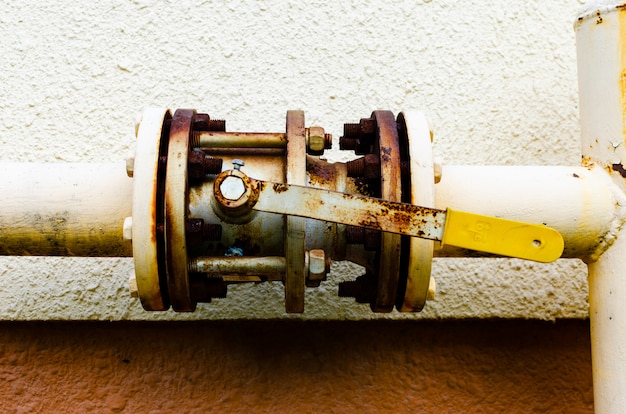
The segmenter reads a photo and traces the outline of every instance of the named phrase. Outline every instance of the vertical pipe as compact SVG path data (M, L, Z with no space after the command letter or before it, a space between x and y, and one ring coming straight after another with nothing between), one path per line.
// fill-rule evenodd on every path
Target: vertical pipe
M601 0L588 3L580 15L575 25L577 44L583 165L593 168L603 168L609 172L617 188L623 193L626 189L626 143L625 139L626 79L626 14L624 2ZM589 299L595 408L597 413L626 413L626 274L626 229L623 225L623 215L616 221L608 238L612 245L597 261L589 263ZM623 205L618 208L623 211Z

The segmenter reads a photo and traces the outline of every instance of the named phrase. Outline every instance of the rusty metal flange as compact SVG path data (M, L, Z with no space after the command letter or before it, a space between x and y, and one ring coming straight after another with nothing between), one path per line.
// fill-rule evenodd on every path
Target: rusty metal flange
M397 125L394 114L390 111L374 111L371 116L376 119L378 140L375 146L378 150L380 156L381 174L381 198L390 201L401 202L402 193L401 182L401 160ZM381 242L379 271L378 276L377 295L375 301L371 305L371 309L375 312L391 312L395 304L400 268L401 236L393 233L383 233Z
M188 262L186 232L186 225L188 214L189 197L188 184L188 159L194 119L197 111L186 109L178 109L174 114L171 124L168 149L165 182L165 247L167 284L172 307L176 312L194 311L198 303L191 297L188 269Z
M288 313L300 313L304 312L305 272L305 241L306 219L301 217L286 216L285 235L285 252L286 260L285 285L285 308ZM287 111L286 128L287 143L286 170L286 183L304 186L307 180L306 169L306 141L304 111Z

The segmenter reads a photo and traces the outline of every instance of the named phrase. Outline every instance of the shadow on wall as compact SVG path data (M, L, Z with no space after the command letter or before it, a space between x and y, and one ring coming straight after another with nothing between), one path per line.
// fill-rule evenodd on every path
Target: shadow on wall
M412 321L308 322L282 320L259 322L236 321L173 323L0 323L0 401L5 412L115 412L149 413L310 412L331 413L406 412L593 413L589 329L587 321L563 321L555 324L533 321L416 322Z

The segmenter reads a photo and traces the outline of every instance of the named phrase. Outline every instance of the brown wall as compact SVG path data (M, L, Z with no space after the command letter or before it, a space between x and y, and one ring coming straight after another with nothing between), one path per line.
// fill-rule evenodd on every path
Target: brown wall
M530 321L403 322L395 321L349 322L309 322L289 321L239 322L197 323L0 323L0 403L2 412L104 412L153 413L307 412L478 413L587 413L593 410L588 321L563 321L555 324Z

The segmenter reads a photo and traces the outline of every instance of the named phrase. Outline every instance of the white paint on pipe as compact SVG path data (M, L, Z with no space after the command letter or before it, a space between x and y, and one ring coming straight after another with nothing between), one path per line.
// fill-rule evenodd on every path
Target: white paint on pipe
M600 168L535 166L443 166L442 181L435 186L435 208L447 208L538 224L544 224L559 231L566 242L563 257L581 258L587 261L593 260L607 248L614 238L612 229L621 225L622 217L619 207L624 203L624 196L612 182L607 172ZM443 251L436 251L436 256L463 256L469 253L445 246Z
M132 179L127 177L124 163L95 164L79 163L12 163L2 162L0 166L0 192L2 199L0 206L0 255L63 256L132 256L131 243L123 239L123 225L125 218L131 216Z
M592 1L585 7L576 23L581 128L583 164L596 165L610 171L615 185L623 194L626 189L624 164L626 160L625 120L626 52L626 14L623 1ZM594 403L596 412L604 414L626 413L626 280L624 273L626 266L626 229L619 223L610 230L615 242L606 252L588 266L590 317L594 390Z
M132 180L125 176L124 164L37 164L1 163L3 174L0 180L0 191L6 195L0 208L0 254L23 255L131 256L130 243L123 240L123 225L125 218L131 216L130 207ZM564 236L565 246L564 257L577 257L592 260L604 251L614 237L615 230L621 225L621 209L624 197L603 169L578 167L444 166L443 180L436 186L435 208L448 208L533 223L543 223L558 230ZM468 252L450 247L434 252L438 257L465 256ZM204 192L202 197L211 197L210 193Z

